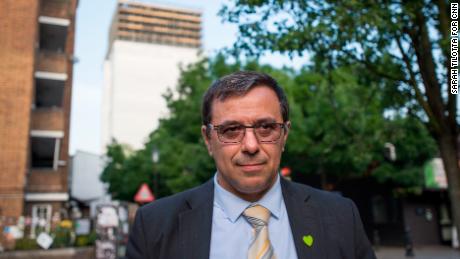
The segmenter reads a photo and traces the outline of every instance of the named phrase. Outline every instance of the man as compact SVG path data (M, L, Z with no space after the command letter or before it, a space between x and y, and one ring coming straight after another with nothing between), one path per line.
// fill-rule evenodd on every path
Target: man
M237 72L217 80L205 93L202 108L202 133L209 154L214 160L218 171L212 179L198 187L154 202L139 209L131 232L126 257L134 259L142 258L231 259L276 258L280 259L301 258L361 259L376 258L364 231L357 209L351 200L306 186L284 180L279 173L280 160L288 135L290 127L288 102L282 90L274 79L265 74L254 72Z

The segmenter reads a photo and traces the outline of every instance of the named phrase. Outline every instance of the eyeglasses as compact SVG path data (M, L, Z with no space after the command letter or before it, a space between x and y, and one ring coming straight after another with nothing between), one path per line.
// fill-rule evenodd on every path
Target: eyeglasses
M265 122L263 123L258 123L251 126L247 126L239 124L220 125L216 125L208 124L209 127L217 131L218 139L223 143L241 143L241 142L245 136L246 130L248 128L253 128L255 136L260 143L272 143L278 141L281 135L282 129L285 129L285 123L269 123Z

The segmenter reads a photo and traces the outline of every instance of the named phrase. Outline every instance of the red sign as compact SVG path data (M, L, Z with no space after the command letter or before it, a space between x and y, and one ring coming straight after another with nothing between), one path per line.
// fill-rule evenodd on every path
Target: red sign
M140 186L140 187L134 198L135 201L139 203L145 203L150 202L155 200L155 198L150 189L146 183L145 183Z
M285 177L290 176L291 172L291 169L288 167L283 167L281 170L281 175Z

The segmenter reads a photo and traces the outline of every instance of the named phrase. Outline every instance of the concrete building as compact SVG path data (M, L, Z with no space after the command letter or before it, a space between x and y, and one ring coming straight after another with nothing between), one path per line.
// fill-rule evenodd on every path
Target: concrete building
M148 136L157 126L160 118L167 115L166 103L162 96L168 88L174 88L177 84L180 73L179 65L185 66L196 61L201 44L201 11L173 7L169 7L123 0L119 0L112 22L109 38L109 45L104 67L105 74L103 96L102 119L101 150L104 154L107 145L114 139L121 143L127 144L135 149L142 148L144 143Z
M33 216L32 225L32 233L37 222L45 222L48 230L53 216L58 216L68 198L67 187L69 130L72 82L72 71L74 47L74 30L77 0L1 0L0 6L0 148L0 216L8 222L14 224L13 220L21 215Z

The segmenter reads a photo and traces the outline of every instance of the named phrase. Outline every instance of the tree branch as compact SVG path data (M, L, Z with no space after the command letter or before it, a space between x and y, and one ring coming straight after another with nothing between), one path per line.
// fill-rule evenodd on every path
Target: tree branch
M429 38L426 24L426 20L421 10L416 8L412 11L414 11L415 16L412 22L413 29L408 30L408 34L412 41L416 56L418 65L425 89L425 95L429 106L430 106L433 116L429 119L434 119L437 123L436 130L441 130L436 133L441 135L446 129L446 121L444 104L441 95L440 86L436 74L436 64L435 64L432 52L432 45Z
M417 100L417 101L422 107L425 112L429 118L429 122L434 129L439 132L440 132L441 129L429 105L425 100L422 93L418 87L415 73L412 68L410 59L407 55L402 45L401 40L399 36L396 36L396 41L398 48L400 51L406 68L409 74L409 81L408 85L410 85L415 92L415 96Z
M364 59L361 59L357 57L348 51L346 50L342 50L342 52L346 54L349 58L351 58L356 61L364 65L373 73L378 76L380 76L394 81L398 81L406 83L410 83L407 79L398 77L393 76L395 75L388 74L382 71L378 71L380 70L370 62Z

